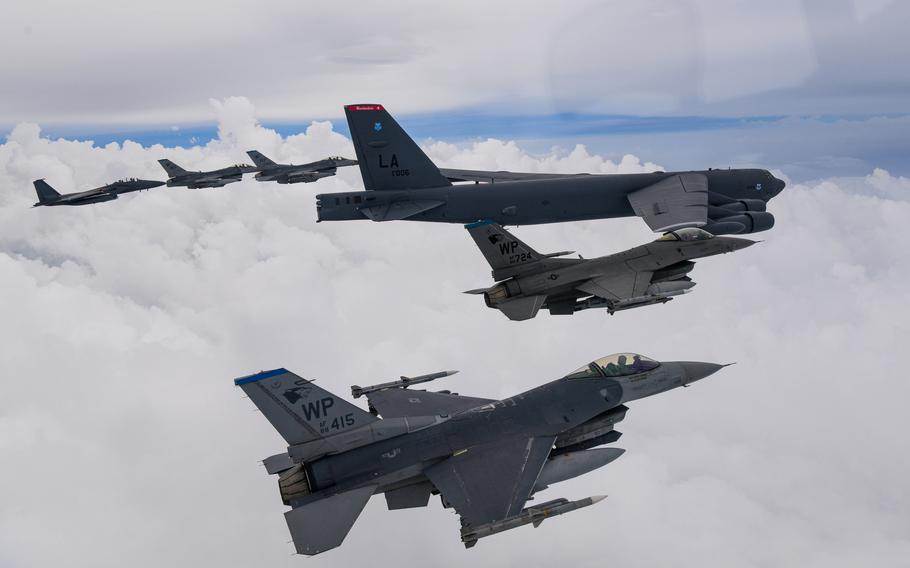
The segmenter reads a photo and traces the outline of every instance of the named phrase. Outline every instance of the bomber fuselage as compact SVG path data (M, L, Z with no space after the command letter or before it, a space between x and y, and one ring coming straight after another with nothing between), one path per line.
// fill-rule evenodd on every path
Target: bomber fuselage
M784 189L784 183L763 169L731 169L693 172L659 172L644 174L583 175L560 178L501 182L486 184L466 184L416 190L371 191L325 194L317 196L318 221L366 219L362 209L398 202L417 201L439 201L440 205L406 218L417 221L467 223L483 220L492 220L504 225L521 225L635 216L627 195L669 177L683 173L697 173L707 176L710 193L734 200L742 199L767 201Z

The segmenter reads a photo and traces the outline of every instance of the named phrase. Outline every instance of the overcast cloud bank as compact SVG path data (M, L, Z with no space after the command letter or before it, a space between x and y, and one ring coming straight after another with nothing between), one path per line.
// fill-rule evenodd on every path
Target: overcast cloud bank
M910 389L900 358L910 338L910 265L904 235L910 210L910 179L877 169L864 176L792 185L770 205L778 225L746 252L698 262L695 293L664 305L615 315L595 311L514 324L462 291L489 283L488 268L460 226L408 223L315 223L314 193L359 189L359 173L351 167L314 185L280 186L250 180L215 190L158 189L92 207L33 209L32 180L43 176L61 191L76 191L126 176L163 178L155 159L167 157L189 169L214 168L241 160L254 147L277 160L299 162L352 152L350 141L322 122L286 139L256 124L254 108L244 98L215 101L221 137L202 147L168 148L41 139L37 125L19 124L0 148L0 365L4 376L0 420L0 566L286 565L509 565L642 566L905 566L910 554L910 446L905 405ZM607 468L549 489L541 498L611 495L597 507L484 541L472 551L461 550L457 518L434 501L424 510L387 512L381 497L369 504L343 548L308 561L292 556L277 489L257 461L283 449L281 439L231 382L233 377L282 365L344 396L349 385L453 367L463 372L437 387L496 398L531 388L604 354L627 349L654 357L739 363L692 387L631 404L619 445L629 452ZM536 171L635 172L659 168L645 156L610 161L581 148L533 156L509 141L489 140L464 145L435 141L426 148L439 165ZM589 258L654 238L638 219L517 228L515 232L541 251L575 249Z

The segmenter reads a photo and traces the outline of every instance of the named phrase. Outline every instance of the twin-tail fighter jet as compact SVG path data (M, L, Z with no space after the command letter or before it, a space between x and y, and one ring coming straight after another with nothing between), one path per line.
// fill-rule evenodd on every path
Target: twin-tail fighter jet
M245 164L239 164L228 167L206 172L200 171L188 171L167 159L157 160L169 177L166 183L168 187L184 186L191 189L222 187L227 184L240 181L244 173L257 171L256 167Z
M592 259L558 258L572 253L568 251L548 254L539 253L494 222L486 221L465 226L493 270L494 286L465 292L471 294L482 294L488 307L498 309L511 320L526 320L534 317L541 308L548 309L552 315L570 315L578 311L595 308L606 308L611 315L617 311L670 301L674 296L687 293L696 285L687 275L694 269L694 259L736 251L754 244L752 240L730 237L717 237L701 229L690 227L668 232L653 242L611 255Z
M599 447L616 441L621 434L613 428L628 412L625 403L689 384L717 372L724 365L696 362L661 362L631 353L608 356L585 365L559 379L504 400L468 397L450 393L407 389L412 385L452 374L445 372L368 387L351 387L354 396L367 395L369 412L282 368L234 380L287 442L288 450L263 460L267 473L277 475L282 502L292 508L284 515L298 554L314 555L340 546L371 496L384 493L389 510L426 507L432 494L440 494L443 506L454 510L461 518L461 540L467 548L475 545L479 539L528 524L537 526L547 518L584 508L603 499L598 495L577 500L557 499L526 506L528 499L553 485L600 468L619 457L625 450Z
M96 188L81 192L66 194L60 194L52 186L42 179L33 182L39 201L32 206L53 206L68 205L72 206L99 203L117 199L120 194L144 190L164 185L164 182L159 181L130 178L121 180Z
M322 178L335 175L339 167L356 165L358 161L340 157L331 157L302 165L284 164L278 164L261 153L255 150L247 151L247 153L256 166L256 172L255 179L261 182L274 181L280 184L307 183L314 182Z
M408 220L467 224L487 219L503 225L523 225L633 216L639 216L657 233L689 226L700 227L715 235L750 233L767 230L774 225L774 217L766 211L767 202L783 190L786 184L764 169L715 169L692 171L604 175L574 174L546 174L439 169L383 107L377 104L346 105L345 110L366 191L323 194L317 196L318 221L369 219L375 221ZM462 181L472 181L478 184L452 185Z

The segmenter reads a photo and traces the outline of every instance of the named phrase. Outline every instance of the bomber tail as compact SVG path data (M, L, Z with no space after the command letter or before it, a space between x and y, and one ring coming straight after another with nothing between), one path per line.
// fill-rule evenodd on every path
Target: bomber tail
M421 189L451 185L448 179L441 174L439 170L420 148L381 105L371 104L345 105L345 111L361 172L365 189L370 190L392 190Z
M167 159L161 159L157 161L171 178L189 173L187 171L173 162Z
M39 201L37 205L41 205L53 202L60 198L61 194L58 192L46 182L42 178L33 182Z
M281 368L236 379L235 384L243 390L289 445L300 444L354 429L377 420L373 415L319 387L312 381L300 377Z
M274 161L270 159L258 151L252 150L247 152L248 155L257 167L262 168L269 167L277 165Z

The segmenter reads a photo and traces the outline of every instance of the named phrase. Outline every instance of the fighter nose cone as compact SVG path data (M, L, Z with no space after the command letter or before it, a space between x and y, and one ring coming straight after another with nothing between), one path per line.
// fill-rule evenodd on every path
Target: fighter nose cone
M686 383L691 383L711 375L727 365L701 362L680 362L686 375Z
M757 242L749 239L729 237L715 237L715 241L723 247L726 252L734 252L751 246Z

